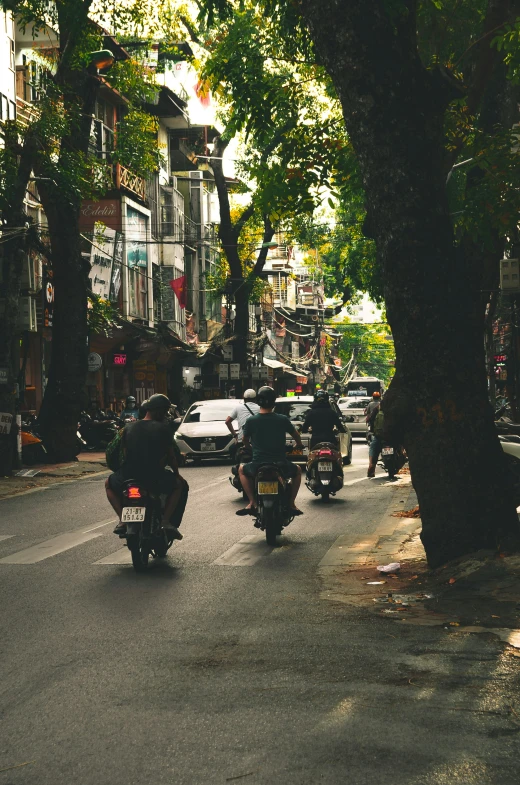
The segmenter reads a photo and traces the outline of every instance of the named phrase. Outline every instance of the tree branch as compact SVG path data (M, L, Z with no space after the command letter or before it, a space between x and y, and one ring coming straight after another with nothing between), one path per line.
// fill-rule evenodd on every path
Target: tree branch
M275 232L268 215L264 214L263 218L264 222L264 227L263 246L259 253L252 272L252 278L257 277L262 273L267 257L269 249L267 245L272 239Z

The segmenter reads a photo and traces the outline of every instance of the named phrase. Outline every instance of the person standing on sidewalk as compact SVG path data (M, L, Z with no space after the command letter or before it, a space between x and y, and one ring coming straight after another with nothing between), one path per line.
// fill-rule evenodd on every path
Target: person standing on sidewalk
M372 438L369 445L369 465L367 473L367 477L373 478L375 475L375 470L383 445L384 414L383 413L383 402L381 401L378 405L376 410L374 407L371 423Z

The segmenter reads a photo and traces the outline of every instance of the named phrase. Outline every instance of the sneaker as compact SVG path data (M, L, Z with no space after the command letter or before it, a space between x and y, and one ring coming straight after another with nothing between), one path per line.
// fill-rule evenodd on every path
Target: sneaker
M126 533L126 524L119 521L119 522L115 528L114 527L113 533L120 536L124 536Z

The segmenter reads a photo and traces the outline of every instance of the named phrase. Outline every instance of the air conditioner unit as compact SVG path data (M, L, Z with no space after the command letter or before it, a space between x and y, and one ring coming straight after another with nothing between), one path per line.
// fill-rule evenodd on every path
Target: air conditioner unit
M202 171L196 170L198 171L190 171L189 174L190 179L197 179L202 180L204 179L204 175L203 171Z
M29 296L19 298L19 308L18 325L19 329L31 332L37 332L36 303L35 299Z

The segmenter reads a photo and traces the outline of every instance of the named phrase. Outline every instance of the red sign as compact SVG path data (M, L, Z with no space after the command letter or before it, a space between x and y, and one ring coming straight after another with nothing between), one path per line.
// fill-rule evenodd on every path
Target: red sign
M79 220L80 228L86 230L92 230L96 222L100 222L113 229L121 232L121 204L119 200L111 199L103 199L98 201L88 200L83 200Z
M181 277L174 279L170 281L170 285L172 289L177 297L180 306L183 310L187 304L187 295L186 276L181 276Z
M120 354L114 354L113 359L114 365L121 366L126 366L127 359L127 355L119 353Z

